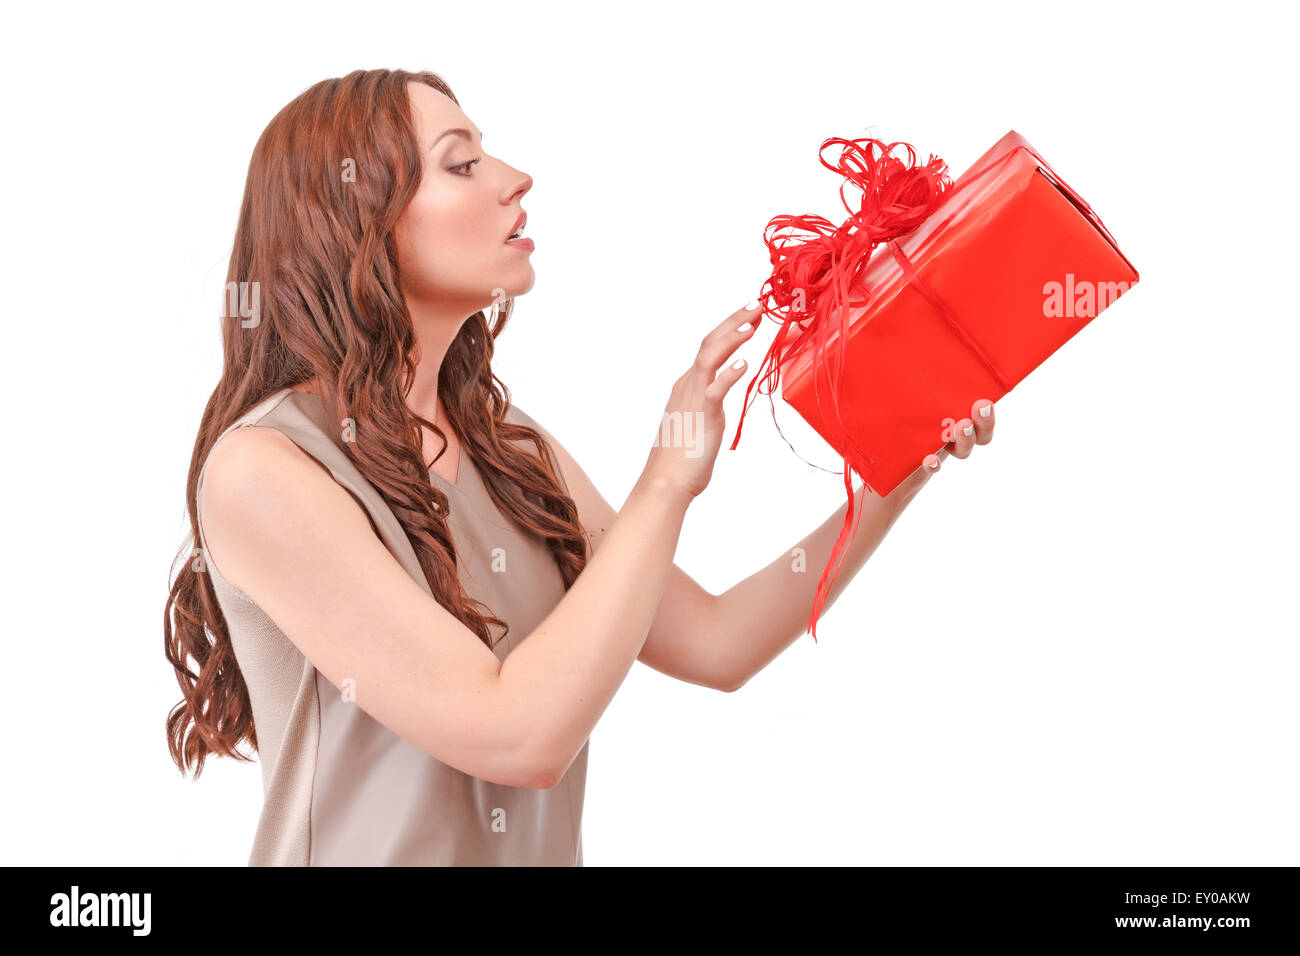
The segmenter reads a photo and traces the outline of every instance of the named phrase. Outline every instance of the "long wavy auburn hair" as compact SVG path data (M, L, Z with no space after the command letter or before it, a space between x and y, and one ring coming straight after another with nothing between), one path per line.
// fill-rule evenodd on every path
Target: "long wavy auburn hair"
M187 477L190 536L176 558L164 615L165 652L184 695L165 720L169 751L183 774L192 768L197 779L208 754L251 760L237 749L243 741L258 749L250 701L224 619L198 547L197 487L200 470L216 440L233 421L264 398L285 387L314 380L330 421L355 420L355 441L344 442L341 449L382 496L407 534L436 600L491 648L508 630L508 624L465 593L457 573L455 550L447 523L448 497L430 480L422 449L422 426L446 439L439 427L411 411L404 399L416 370L414 327L400 290L394 226L421 182L422 160L408 99L407 82L424 82L458 102L444 81L432 72L370 70L322 81L303 92L271 119L252 152L227 278L228 288L255 281L259 284L260 314L250 328L237 315L222 318L224 369L202 415ZM589 553L575 504L565 491L549 449L537 430L504 421L510 392L491 370L494 343L512 312L513 300L504 300L491 326L483 310L466 319L441 364L437 389L448 418L501 512L548 544L568 589L585 565ZM341 172L350 162L359 173L349 181ZM532 454L513 442L532 443ZM502 628L494 641L489 627Z

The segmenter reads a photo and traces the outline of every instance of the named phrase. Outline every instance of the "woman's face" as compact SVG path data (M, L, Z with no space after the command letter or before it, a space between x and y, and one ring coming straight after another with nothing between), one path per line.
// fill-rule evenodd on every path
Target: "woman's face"
M441 312L450 309L463 317L491 306L494 300L520 295L531 289L534 279L529 243L507 242L522 214L521 199L532 186L531 177L483 151L480 131L451 99L424 83L411 82L408 89L423 161L423 175L418 190L396 225L396 236L404 293L416 303L423 303Z

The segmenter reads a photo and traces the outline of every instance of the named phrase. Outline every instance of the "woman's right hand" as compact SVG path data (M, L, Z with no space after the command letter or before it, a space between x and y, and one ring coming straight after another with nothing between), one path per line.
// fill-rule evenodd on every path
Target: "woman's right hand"
M756 331L761 313L757 303L732 314L705 337L690 369L675 382L642 477L664 479L682 488L693 498L702 492L711 479L713 467L725 432L725 418L722 406L723 398L745 372L747 365L742 359L718 373L719 367Z

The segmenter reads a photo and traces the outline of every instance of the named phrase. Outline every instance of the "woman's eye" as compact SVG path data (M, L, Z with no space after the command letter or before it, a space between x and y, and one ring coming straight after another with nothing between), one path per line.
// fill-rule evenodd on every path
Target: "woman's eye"
M449 169L459 175L467 176L471 175L470 168L476 163L480 162L480 159L476 159L468 161L457 166L450 167ZM465 170L462 172L455 172L458 170Z

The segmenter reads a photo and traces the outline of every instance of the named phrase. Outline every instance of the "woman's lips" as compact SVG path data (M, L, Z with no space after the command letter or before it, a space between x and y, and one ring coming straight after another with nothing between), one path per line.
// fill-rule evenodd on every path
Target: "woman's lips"
M512 247L522 249L527 251L531 251L535 249L535 245L532 239L527 237L523 237L518 239L507 240L505 244Z
M522 210L512 229L507 239L508 242L511 237L518 235L522 232L527 222L527 213Z

